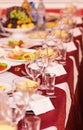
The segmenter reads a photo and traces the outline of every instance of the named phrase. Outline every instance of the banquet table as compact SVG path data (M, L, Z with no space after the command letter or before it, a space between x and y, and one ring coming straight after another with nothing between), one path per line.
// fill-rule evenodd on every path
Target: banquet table
M72 43L67 43L68 45L67 52L66 65L62 67L65 69L66 73L58 76L56 77L55 88L55 94L56 98L50 98L51 101L55 109L42 114L38 115L41 119L41 130L52 130L53 127L53 130L65 130L68 120L70 111L72 104L74 104L75 93L77 84L78 77L78 73L79 67L82 57L83 44L82 43L82 33L79 27L81 26L82 28L83 24L78 24L77 27L78 32L80 32L76 34L76 30L73 30L73 39ZM0 82L4 81L5 83L9 83L11 84L13 79L16 77L21 76L21 77L24 76L21 70L23 70L25 73L25 67L23 63L21 64L15 64L15 62L13 66L13 63L10 68L10 69L5 72L0 74ZM18 130L20 130L21 126L21 120L18 124ZM46 94L45 90L42 90L44 97ZM72 51L70 47L71 45L75 45L73 49L72 47ZM4 36L0 36L1 37L0 41L1 40L5 38ZM26 117L31 115L27 113L26 116ZM0 58L1 61L4 58Z

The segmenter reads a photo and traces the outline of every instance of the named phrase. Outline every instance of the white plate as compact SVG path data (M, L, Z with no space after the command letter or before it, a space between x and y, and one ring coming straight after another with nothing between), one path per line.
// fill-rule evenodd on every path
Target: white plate
M14 48L13 46L8 45L8 42L11 41L16 41L16 40L17 39L7 38L2 39L1 37L0 42L0 46L1 48L9 51L10 50ZM26 39L22 40L22 39L21 39L17 40L17 41L21 40L23 41L23 45L21 45L21 49L22 47L23 49L32 47L33 45L33 44L29 42L28 43Z
M21 62L23 63L27 60L18 60L12 59L8 57L7 58L7 54L3 56L5 57L4 58L7 60L17 62ZM23 52L35 52L37 50L33 49L21 49L25 51Z
M7 60L15 62L22 62L22 63L26 61L27 60L18 60L12 59L8 57L7 56L6 54L5 56L3 57Z
M12 89L10 84L6 83L3 82L5 81L1 82L0 81L0 86L4 86L6 88L5 92L8 92L12 90L10 89Z
M0 59L0 62L5 63L7 64L7 68L1 71L0 72L1 73L2 73L8 70L11 66L10 64L5 61L1 61Z

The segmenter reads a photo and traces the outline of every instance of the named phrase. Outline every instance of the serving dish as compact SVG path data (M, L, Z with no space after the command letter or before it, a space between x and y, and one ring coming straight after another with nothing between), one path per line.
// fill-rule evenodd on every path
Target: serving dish
M8 28L4 27L4 30L10 33L11 33L12 38L21 39L25 38L26 37L26 33L34 29L35 27L34 25L33 27L25 28Z

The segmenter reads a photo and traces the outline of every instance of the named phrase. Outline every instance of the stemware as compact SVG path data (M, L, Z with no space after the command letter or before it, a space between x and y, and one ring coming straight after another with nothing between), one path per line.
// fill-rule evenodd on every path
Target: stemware
M23 111L22 116L21 120L22 118L21 125L21 130L26 130L27 129L27 125L25 121L25 117L24 119L26 111L29 106L29 101L31 100L31 96L34 92L37 87L35 86L32 87L32 83L33 83L29 78L28 80L26 76L24 77L19 77L14 79L13 82L13 95L16 106Z
M40 82L40 79L38 78L36 78L35 82L32 78L31 80L29 76L24 76L26 77L21 77L14 79L14 89L13 87L14 91L19 91L23 93L23 96L24 94L26 98L25 98L26 100L27 106L29 101L30 101L31 97L31 95L35 93L35 92L39 86Z
M36 60L29 63L27 61L25 64L25 69L28 75L28 77L29 75L31 79L35 81L36 81L36 79L40 76L41 72L41 71L36 62Z
M39 50L39 56L36 60L36 63L39 68L40 68L41 72L41 77L42 75L41 82L39 89L44 90L42 89L46 89L45 78L45 70L48 65L48 49L46 43L44 45L44 41L40 49Z
M31 89L31 88L30 89L28 87L29 91L31 94L30 95L32 95L34 93L34 90L36 93L38 93L38 94L42 94L42 92L41 91L38 91L38 89L40 85L40 78L39 77L42 74L42 67L40 67L38 66L37 59L35 61L28 63L27 62L25 63L25 69L27 73L27 76L29 79L33 80L35 83L38 83L38 85L36 86L37 88L35 88L34 87ZM33 89L33 90L32 90ZM32 91L32 92L31 92Z
M17 125L20 120L24 117L26 108L25 105L26 104L24 96L22 93L17 93L17 92L13 94L13 93L9 95L9 94L2 92L4 93L0 93L0 97L2 97L3 101L2 103L0 99L0 102L1 106L0 113L5 121L9 122L12 126L15 125Z

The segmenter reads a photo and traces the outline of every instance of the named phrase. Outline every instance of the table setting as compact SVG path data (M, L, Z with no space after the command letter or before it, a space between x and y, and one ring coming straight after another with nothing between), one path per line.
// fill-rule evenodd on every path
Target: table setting
M2 105L4 108L4 113L1 109L0 116L0 122L4 120L5 125L0 123L0 127L5 130L8 126L12 127L11 130L27 130L29 127L29 123L33 121L35 128L35 122L37 117L39 119L38 130L65 130L67 124L72 103L74 100L74 96L76 89L78 77L78 73L79 67L82 57L82 31L78 26L80 23L83 24L80 17L75 20L76 24L73 27L73 21L69 21L65 15L65 14L69 13L67 9L61 10L60 15L62 16L62 12L65 17L64 20L60 17L56 16L57 20L55 18L55 25L50 27L48 27L44 30L40 30L36 29L36 25L29 16L27 13L20 12L25 10L24 8L22 11L21 7L10 7L6 15L9 19L3 24L3 28L10 36L0 35L0 95L4 102L0 101L0 110ZM23 26L22 21L16 21L19 25L16 24L14 28L9 21L13 15L13 11L16 11L27 14L28 23L24 23L27 27ZM5 117L8 108L9 115ZM68 23L72 24L72 26L69 26ZM54 15L53 13L49 15ZM70 35L71 32L71 37Z

